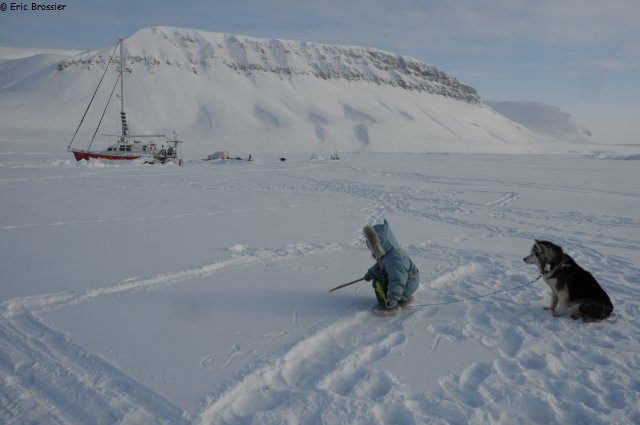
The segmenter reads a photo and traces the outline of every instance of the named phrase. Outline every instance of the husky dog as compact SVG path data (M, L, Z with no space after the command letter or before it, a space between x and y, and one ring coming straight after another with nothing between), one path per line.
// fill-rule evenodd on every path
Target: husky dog
M581 268L570 256L563 252L561 247L550 242L536 240L529 255L523 259L525 263L536 265L545 281L552 291L551 303L549 309L557 317L569 312L574 320L580 318L587 322L599 321L610 316L614 308L608 295L589 272Z

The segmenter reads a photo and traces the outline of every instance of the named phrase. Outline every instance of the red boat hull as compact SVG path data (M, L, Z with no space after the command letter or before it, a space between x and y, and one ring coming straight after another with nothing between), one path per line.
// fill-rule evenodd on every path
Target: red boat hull
M72 150L74 156L77 161L93 159L118 160L134 160L139 158L142 156L137 154L129 155L123 155L93 152L86 151Z

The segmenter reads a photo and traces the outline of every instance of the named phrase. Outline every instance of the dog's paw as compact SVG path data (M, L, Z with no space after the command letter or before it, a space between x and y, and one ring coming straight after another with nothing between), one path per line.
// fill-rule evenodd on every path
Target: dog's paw
M583 315L579 312L573 312L575 313L571 314L571 318L574 320L577 320L581 318L582 316Z

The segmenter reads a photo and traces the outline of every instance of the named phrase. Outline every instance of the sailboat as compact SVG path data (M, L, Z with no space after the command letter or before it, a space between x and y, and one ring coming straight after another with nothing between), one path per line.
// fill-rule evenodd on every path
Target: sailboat
M177 148L180 143L175 133L172 139L163 134L151 135L130 135L125 108L124 76L125 60L123 39L119 39L118 44L120 48L120 64L118 77L120 84L120 115L121 133L111 137L117 137L117 141L103 150L92 150L92 146L95 140L97 132L107 109L108 103L94 132L87 149L76 149L71 147L74 142L108 69L114 57L117 45L108 63L98 85L68 146L67 151L72 153L77 161L93 159L116 160L133 160L142 158L147 163L164 163L170 161L175 161L182 165L182 160L177 157ZM113 89L108 100L110 101L113 94Z

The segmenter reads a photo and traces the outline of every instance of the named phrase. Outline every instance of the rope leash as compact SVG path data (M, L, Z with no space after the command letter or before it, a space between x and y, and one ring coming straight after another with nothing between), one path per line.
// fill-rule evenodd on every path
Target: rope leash
M439 306L460 303L476 299L478 299L504 292L514 291L531 285L535 282L542 278L542 272L537 277L528 283L510 288L499 290L489 293L458 300L454 300L452 301L435 303L421 304L416 304L405 306L405 308L410 307L420 307Z

